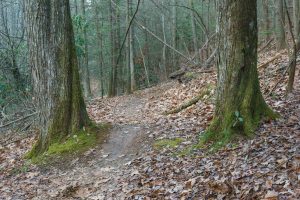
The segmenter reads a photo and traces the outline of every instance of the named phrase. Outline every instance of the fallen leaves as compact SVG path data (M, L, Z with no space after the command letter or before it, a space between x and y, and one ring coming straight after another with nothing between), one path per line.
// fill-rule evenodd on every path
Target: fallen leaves
M1 198L8 199L114 199L238 199L263 199L267 200L284 199L300 199L300 126L299 122L300 114L300 87L296 85L295 93L285 98L285 88L286 78L278 84L272 97L266 96L268 103L282 116L277 120L262 124L254 137L248 140L242 140L228 145L216 153L209 153L205 147L196 147L199 137L199 133L203 132L213 118L213 98L207 98L180 112L166 116L161 114L168 110L173 109L197 95L208 84L215 84L216 74L200 74L198 78L184 84L170 82L138 92L132 95L113 98L94 99L88 107L90 116L97 122L108 122L117 128L121 127L118 140L108 139L116 148L120 148L120 142L127 140L133 140L124 148L129 149L141 142L139 155L133 154L132 159L128 159L127 152L122 152L115 157L123 162L113 161L113 152L103 152L98 149L92 149L73 159L68 163L64 160L66 168L61 169L51 166L46 170L27 163L21 158L33 143L33 137L5 146L0 146L0 188ZM281 65L287 62L287 53L278 58L259 70L261 83L264 94L268 94L281 77ZM169 141L158 149L152 148L144 144L150 141ZM135 141L136 137L128 138L129 134L138 130L143 131L142 140ZM260 56L261 63L274 56L276 52L270 51ZM181 141L173 145L168 143L175 140ZM87 162L80 157L92 158ZM141 126L148 127L141 130Z

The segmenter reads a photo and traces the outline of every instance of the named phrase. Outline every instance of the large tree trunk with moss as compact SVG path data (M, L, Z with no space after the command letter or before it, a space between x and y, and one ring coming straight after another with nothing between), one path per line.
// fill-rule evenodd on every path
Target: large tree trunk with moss
M72 23L70 13L69 0L42 0L38 1L32 0L26 0L26 14L29 54L29 58L32 71L34 94L37 107L39 114L39 122L40 132L38 141L33 150L31 155L34 156L46 151L50 144L64 141L69 136L78 132L90 123L86 110L81 90L79 76Z
M219 39L218 50L218 79L215 114L213 121L209 128L208 133L211 133L212 139L227 139L236 134L247 135L251 135L254 131L260 121L263 117L272 117L273 113L265 102L260 90L257 68L257 21L256 0L218 0L218 6L219 12L217 30Z

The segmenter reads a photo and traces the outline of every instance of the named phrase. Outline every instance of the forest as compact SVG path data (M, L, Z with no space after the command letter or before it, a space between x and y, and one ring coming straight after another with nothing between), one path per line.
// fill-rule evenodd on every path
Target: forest
M98 200L130 199L139 200L162 199L208 199L250 199L276 200L300 199L300 0L0 0L0 200L55 199L81 199Z

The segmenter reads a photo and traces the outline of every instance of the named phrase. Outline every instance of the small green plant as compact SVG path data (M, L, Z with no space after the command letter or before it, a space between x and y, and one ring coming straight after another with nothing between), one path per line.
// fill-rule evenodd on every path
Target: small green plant
M26 161L23 165L16 167L12 169L11 174L16 175L23 173L24 173L28 172L30 164L30 162Z
M239 124L241 124L245 121L244 120L239 111L235 111L235 120L233 124L233 127L235 127Z

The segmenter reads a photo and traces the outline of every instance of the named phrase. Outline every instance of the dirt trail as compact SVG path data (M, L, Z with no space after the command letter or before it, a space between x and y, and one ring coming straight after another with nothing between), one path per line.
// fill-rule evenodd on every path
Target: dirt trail
M114 110L114 121L111 126L113 126L111 130L108 138L104 144L99 148L101 148L100 152L102 156L101 158L105 158L99 160L99 165L104 166L109 166L120 167L134 158L135 158L143 152L144 148L142 144L143 137L148 128L139 121L144 116L143 109L145 102L140 98L136 97L132 97L121 104L117 104ZM127 123L120 123L117 119L121 113L125 113L131 120Z
M114 193L119 186L120 188L120 178L123 177L129 176L133 173L124 169L132 160L137 158L148 150L150 146L143 141L149 128L147 125L143 124L141 119L146 116L143 110L146 102L142 96L128 96L120 103L116 104L112 103L112 107L113 116L109 117L112 128L107 139L104 144L86 153L83 158L77 158L72 162L73 166L72 172L67 171L64 176L57 177L56 175L52 176L59 181L64 180L64 184L69 186L62 188L58 185L53 196L63 198L76 198L76 197L92 199L124 199L126 191L122 192ZM102 117L107 117L103 115L98 114L93 118ZM97 109L98 104L96 103L94 108ZM59 170L56 174L62 174ZM115 102L120 102L119 100ZM105 122L105 120L100 121Z
M40 189L37 199L72 199L76 198L89 199L124 199L127 191L117 192L118 188L122 187L121 178L132 175L132 171L125 170L126 166L130 164L132 160L137 158L147 150L149 146L144 141L145 134L149 128L140 121L144 115L143 108L146 102L141 95L140 96L117 97L115 103L113 98L107 101L100 99L93 103L93 109L102 111L91 117L97 121L101 116L101 123L106 122L111 123L112 127L108 137L102 145L90 150L82 156L64 164L51 170L47 170L43 176L51 178L52 191L50 191ZM107 107L111 107L108 113L103 112ZM121 102L119 98L124 98ZM103 119L107 117L107 120Z
M136 92L135 94L112 98L96 99L92 100L87 108L90 116L97 123L109 123L112 127L104 143L83 153L79 156L75 154L68 157L58 157L52 162L44 166L34 166L21 159L25 152L29 150L34 138L29 138L20 144L13 144L6 149L12 162L19 161L12 170L2 175L0 170L0 194L0 200L5 199L90 199L125 199L128 192L126 178L134 176L137 171L131 167L132 160L139 159L147 152L151 150L151 142L148 137L149 132L152 131L155 125L149 122L152 113L146 112L145 108L148 101L149 96L158 96L162 91L158 90L147 89L142 92ZM7 162L3 167L13 164Z

